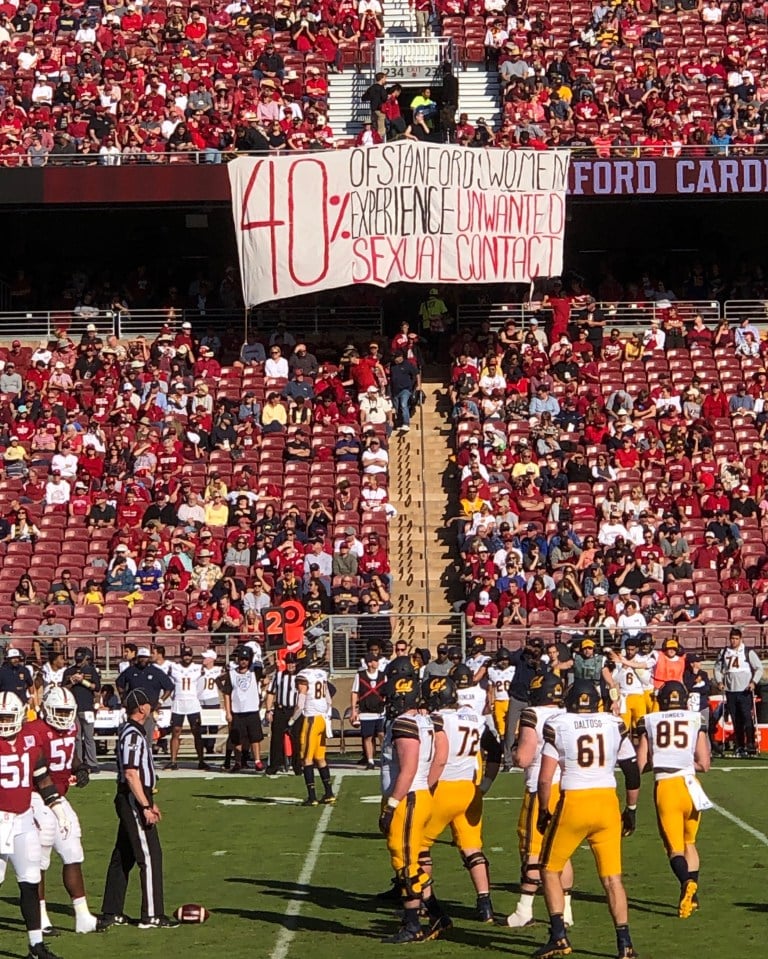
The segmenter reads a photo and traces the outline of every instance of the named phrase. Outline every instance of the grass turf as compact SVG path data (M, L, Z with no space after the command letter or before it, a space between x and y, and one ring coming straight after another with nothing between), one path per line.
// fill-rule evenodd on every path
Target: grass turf
M202 902L213 914L208 924L164 931L118 928L103 935L82 937L67 933L75 925L60 883L60 869L55 858L48 879L49 913L65 933L49 945L65 959L75 959L132 954L148 959L162 959L184 953L192 959L225 956L229 959L294 959L309 956L355 959L361 951L369 959L401 952L377 941L396 925L392 909L371 896L388 885L390 874L384 843L377 830L377 776L349 774L341 780L337 807L299 808L289 802L304 795L302 779L243 776L184 779L163 778L158 798L164 817L160 827L165 859L166 910L170 913L183 902ZM677 888L656 832L649 779L645 777L636 834L624 843L624 865L633 937L642 959L697 959L711 952L720 959L736 959L762 951L766 928L766 845L713 810L704 815L699 844L702 860L699 912L686 922L676 919ZM468 959L479 946L490 952L527 956L546 938L543 901L537 899L535 913L541 923L523 930L482 926L473 920L474 893L455 849L445 840L434 849L436 888L457 923L448 938L420 946L441 959ZM514 908L519 869L515 831L522 777L501 774L485 806L485 845L491 864L495 911L506 914ZM112 806L113 784L103 775L83 791L71 791L84 827L86 881L92 910L99 910L104 876L117 825ZM572 942L577 955L599 957L616 955L612 930L589 851L577 852ZM764 801L768 766L757 762L721 772L723 764L704 779L713 800L760 831L765 830ZM27 953L11 871L0 891L0 957L22 957ZM309 883L298 884L318 822L326 814L328 823ZM127 913L138 915L137 879L131 879Z

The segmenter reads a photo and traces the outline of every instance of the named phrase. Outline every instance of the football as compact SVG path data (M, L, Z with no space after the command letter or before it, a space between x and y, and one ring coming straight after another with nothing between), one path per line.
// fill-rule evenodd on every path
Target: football
M205 922L209 917L209 912L204 906L197 904L184 904L177 909L174 915L177 920L182 923L196 924Z

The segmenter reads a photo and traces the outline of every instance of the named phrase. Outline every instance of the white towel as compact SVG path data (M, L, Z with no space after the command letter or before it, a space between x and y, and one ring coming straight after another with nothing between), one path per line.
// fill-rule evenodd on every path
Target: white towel
M332 727L332 721L330 716L325 716L326 735L327 739L331 739L334 735Z
M0 814L0 855L12 855L14 851L14 842L17 831L15 827L17 815L5 811Z
M705 811L713 808L713 804L707 796L695 775L686 775L685 782L692 800L694 807L697 811Z

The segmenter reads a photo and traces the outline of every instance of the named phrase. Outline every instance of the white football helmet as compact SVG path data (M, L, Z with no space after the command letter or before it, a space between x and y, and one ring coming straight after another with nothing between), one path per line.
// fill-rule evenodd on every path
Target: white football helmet
M41 703L43 719L52 727L61 731L69 731L75 724L77 713L77 706L74 696L70 691L59 686L52 686L44 695Z
M7 739L14 739L21 730L26 714L26 708L18 696L11 692L1 692L0 697L0 738Z

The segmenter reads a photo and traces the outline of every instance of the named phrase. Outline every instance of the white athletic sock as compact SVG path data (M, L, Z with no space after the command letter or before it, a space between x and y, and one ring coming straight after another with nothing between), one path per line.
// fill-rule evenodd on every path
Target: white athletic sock
M28 930L28 936L30 945L33 946L43 943L43 935L41 930Z
M532 914L533 910L533 905L535 897L535 894L522 893L519 902L515 911L519 914Z
M565 901L563 914L563 918L566 925L571 926L573 925L572 898L570 893L566 893L564 896Z
M52 924L48 915L47 911L46 900L40 900L40 908L41 928L49 928Z
M76 916L81 916L83 917L91 915L89 910L86 897L73 898L72 903Z

